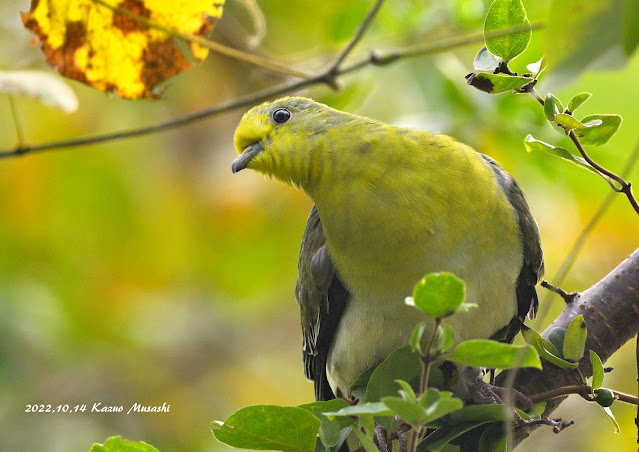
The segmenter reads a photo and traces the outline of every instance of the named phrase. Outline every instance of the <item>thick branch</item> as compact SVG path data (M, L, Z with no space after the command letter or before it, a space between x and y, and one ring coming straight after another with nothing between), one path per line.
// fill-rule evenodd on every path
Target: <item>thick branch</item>
M573 301L567 304L561 313L541 335L546 338L552 329L559 327L566 328L575 317L582 313L588 330L586 350L594 350L604 362L624 344L639 332L639 249L637 249L609 274L590 288L576 296ZM514 387L530 396L550 391L557 388L582 384L578 372L559 368L543 360L543 371L535 369L523 369L518 372ZM585 378L593 375L588 352L580 362L579 370ZM520 443L537 426L531 425L526 428L518 429L515 433L515 442ZM544 415L548 416L566 397L560 397L549 400ZM508 373L504 372L497 377L497 385L503 385Z

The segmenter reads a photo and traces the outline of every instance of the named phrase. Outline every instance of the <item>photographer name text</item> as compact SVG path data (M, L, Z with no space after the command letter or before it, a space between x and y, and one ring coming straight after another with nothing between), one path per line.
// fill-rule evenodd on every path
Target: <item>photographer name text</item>
M101 402L96 402L91 405L83 404L74 405L64 404L57 405L47 404L27 404L24 412L43 413L83 413L87 412L92 413L124 413L128 414L135 413L166 413L170 412L170 405L165 402L160 405L144 405L140 403L133 403L126 411L124 406L120 405L106 405Z

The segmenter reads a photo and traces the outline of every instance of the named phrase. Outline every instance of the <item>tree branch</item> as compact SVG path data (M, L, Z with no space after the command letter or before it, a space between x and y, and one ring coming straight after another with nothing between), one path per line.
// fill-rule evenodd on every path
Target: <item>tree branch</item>
M541 335L547 339L550 332L556 327L566 328L577 315L583 314L588 331L586 350L594 350L604 362L626 342L638 334L639 328L639 251L638 248L611 272L590 288L576 296L572 302L567 304L561 313ZM550 391L565 387L582 386L578 372L559 368L542 359L543 371L535 369L520 369L515 380L514 387L534 399ZM581 361L578 369L585 378L592 375L591 364L587 353ZM517 430L515 434L515 444L521 443L537 425L530 425ZM566 397L562 396L548 400L544 417L548 417ZM510 372L502 372L497 378L497 385L503 385ZM631 395L626 402L635 403L636 398Z

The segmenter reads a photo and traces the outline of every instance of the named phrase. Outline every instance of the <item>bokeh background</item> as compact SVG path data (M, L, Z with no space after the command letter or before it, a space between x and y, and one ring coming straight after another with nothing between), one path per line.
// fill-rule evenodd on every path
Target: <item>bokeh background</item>
M210 433L210 421L224 418L244 405L263 403L300 404L312 400L313 392L302 371L298 310L294 298L298 246L311 203L303 194L249 172L231 175L233 131L243 111L236 111L186 127L150 136L0 161L0 451L83 451L113 435L149 442L163 451L227 451ZM347 76L338 94L323 86L300 92L331 105L399 125L409 125L451 134L498 160L517 178L527 195L542 234L548 278L556 274L578 235L611 190L604 180L557 159L525 152L522 139L529 133L545 141L570 145L546 123L538 104L529 96L488 96L464 84L479 44L436 55L401 61L384 68L371 67ZM239 62L211 54L205 63L171 80L161 101L124 101L69 81L81 101L79 110L69 116L26 98L15 98L27 142L38 143L154 124L284 82L283 78ZM372 2L331 0L296 2L262 0L257 3L265 18L266 34L256 52L309 71L319 70L344 45ZM480 30L488 0L418 1L387 2L357 54L420 43ZM582 90L595 94L582 108L582 113L619 113L625 118L619 133L605 146L591 150L595 158L619 172L639 140L639 58L617 71L587 72L574 83L552 91L565 101ZM599 408L572 396L556 413L577 423L557 436L543 427L522 445L520 450L636 450L635 408L617 402L612 408L623 430L619 436ZM638 246L638 218L620 195L589 236L563 287L569 291L588 288ZM28 45L32 35L22 28L18 12L29 8L29 0L5 0L0 3L0 69L47 69L39 49ZM25 413L26 404L88 404L96 402L106 405L171 405L170 414ZM244 5L231 0L215 33L216 40L245 49L258 26ZM636 391L634 345L629 343L607 363L615 368L606 385L631 393ZM17 142L7 97L0 94L0 148L9 149ZM534 33L530 48L518 59L520 67L542 57L543 31ZM523 1L533 22L545 20L548 1ZM533 324L540 331L561 310L561 300L552 300L547 315ZM629 178L639 181L639 168ZM538 91L548 91L542 79Z

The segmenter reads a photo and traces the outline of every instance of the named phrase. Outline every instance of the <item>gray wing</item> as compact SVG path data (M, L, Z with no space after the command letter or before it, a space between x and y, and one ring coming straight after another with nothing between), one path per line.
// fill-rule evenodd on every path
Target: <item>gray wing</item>
M493 159L482 154L484 159L495 173L498 183L515 211L523 244L523 256L522 267L518 276L516 292L518 304L518 318L522 323L526 316L534 318L538 310L538 299L535 286L543 277L544 271L544 261L537 224L531 213L523 193L515 180Z
M350 294L341 281L326 248L324 233L317 208L313 207L309 215L302 240L298 265L298 277L296 289L296 298L300 307L303 342L303 350L304 368L306 377L314 381L316 400L329 400L335 397L326 378L326 361L332 341Z

